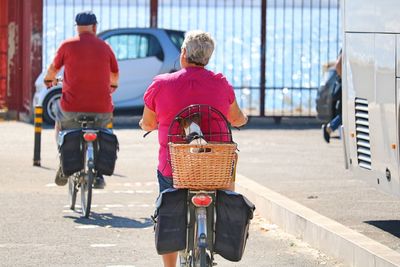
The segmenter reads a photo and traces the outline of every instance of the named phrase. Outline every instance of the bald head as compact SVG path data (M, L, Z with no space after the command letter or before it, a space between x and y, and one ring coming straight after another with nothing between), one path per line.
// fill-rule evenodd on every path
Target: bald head
M89 33L96 34L97 30L97 25L95 24L91 24L93 25L77 25L77 30L78 34L85 33Z

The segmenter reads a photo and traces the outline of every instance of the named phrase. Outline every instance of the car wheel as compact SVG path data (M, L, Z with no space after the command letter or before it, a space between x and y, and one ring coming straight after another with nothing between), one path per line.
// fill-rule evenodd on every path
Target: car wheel
M43 118L45 122L49 124L54 125L55 121L56 107L61 97L61 89L55 89L46 96L43 102Z

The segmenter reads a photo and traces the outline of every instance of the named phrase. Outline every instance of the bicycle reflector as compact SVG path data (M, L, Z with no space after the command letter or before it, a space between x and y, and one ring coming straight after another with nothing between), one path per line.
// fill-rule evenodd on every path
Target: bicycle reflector
M197 207L208 207L212 202L212 197L206 194L197 194L192 197L192 203Z
M85 140L85 141L90 142L92 142L96 140L97 138L97 134L95 133L85 133L83 136Z

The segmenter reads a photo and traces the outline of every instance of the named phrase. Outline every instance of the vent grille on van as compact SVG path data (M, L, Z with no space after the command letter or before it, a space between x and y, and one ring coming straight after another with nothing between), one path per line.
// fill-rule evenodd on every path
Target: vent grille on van
M368 102L366 99L359 98L355 98L355 117L356 131L357 153L358 165L363 168L371 170L371 159L370 140L369 125Z

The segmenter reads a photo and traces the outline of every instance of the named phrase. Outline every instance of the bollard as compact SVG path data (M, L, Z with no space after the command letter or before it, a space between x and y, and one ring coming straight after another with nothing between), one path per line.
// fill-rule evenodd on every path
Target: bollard
M42 119L43 112L43 108L40 106L36 106L34 112L34 154L33 165L36 166L41 166L40 154L41 152L41 137L43 118Z
M107 129L111 129L112 131L113 127L113 122L112 121L108 123L106 127Z

